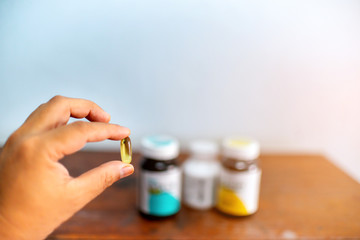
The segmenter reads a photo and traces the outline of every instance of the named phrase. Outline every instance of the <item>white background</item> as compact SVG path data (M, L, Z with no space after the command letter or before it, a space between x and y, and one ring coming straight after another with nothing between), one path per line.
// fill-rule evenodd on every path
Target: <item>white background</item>
M360 1L263 1L183 0L179 1L157 0L129 1L123 0L90 1L86 0L68 1L39 1L1 0L0 5L0 145L21 124L32 110L56 94L92 99L112 115L112 121L129 127L132 131L132 139L137 143L143 135L153 133L169 133L179 138L184 147L189 139L204 138L218 140L227 135L249 135L260 140L264 152L321 153L360 181ZM118 150L118 143L107 141L100 144L88 144L88 148Z

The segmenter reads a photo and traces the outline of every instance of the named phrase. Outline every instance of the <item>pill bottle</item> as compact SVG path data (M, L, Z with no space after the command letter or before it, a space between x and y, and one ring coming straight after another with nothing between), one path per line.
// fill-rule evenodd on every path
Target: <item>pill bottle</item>
M199 210L205 210L215 206L216 190L220 168L220 164L217 159L218 151L218 146L216 143L209 141L195 141L190 143L189 149L190 151L190 156L184 163L182 167L183 169L183 200L184 204L191 208Z
M175 214L180 210L181 194L181 170L177 164L177 158L179 154L179 143L175 138L165 135L153 135L142 139L141 143L143 159L141 165L138 192L138 205L140 213L144 216L152 219L168 217Z
M222 165L220 173L220 182L218 190L218 196L217 209L226 214L236 216L245 216L253 214L257 211L260 187L261 169L259 165L259 158L260 147L258 142L252 139L242 138L228 138L223 140L222 145Z

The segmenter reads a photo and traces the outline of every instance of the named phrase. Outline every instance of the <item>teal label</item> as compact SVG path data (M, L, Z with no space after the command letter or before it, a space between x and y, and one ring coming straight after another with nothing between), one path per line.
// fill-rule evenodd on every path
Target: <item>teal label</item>
M159 192L161 193L150 194L149 203L149 213L153 215L160 216L166 216L174 214L178 212L180 208L180 201L174 197L174 196L169 193L165 192Z
M172 215L176 213L180 210L181 182L181 175L179 169L172 169L171 171L163 172L157 172L143 171L141 175L140 190L140 209L144 212L151 215L158 216L168 216Z

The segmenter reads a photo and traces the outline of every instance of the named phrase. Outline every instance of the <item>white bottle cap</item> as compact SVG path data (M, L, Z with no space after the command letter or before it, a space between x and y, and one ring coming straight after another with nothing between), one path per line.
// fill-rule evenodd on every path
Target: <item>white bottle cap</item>
M171 160L179 156L179 142L174 138L170 136L166 135L151 135L153 136L148 136L142 139L141 143L142 147L142 152L143 156L151 159L158 160Z
M218 146L215 142L203 140L199 140L195 141L192 141L189 146L190 154L200 156L214 156L218 154Z
M260 145L257 141L252 139L246 138L232 137L234 138L228 138L224 139L222 143L223 151L223 155L226 157L232 158L240 160L249 161L256 159L259 156L260 152Z

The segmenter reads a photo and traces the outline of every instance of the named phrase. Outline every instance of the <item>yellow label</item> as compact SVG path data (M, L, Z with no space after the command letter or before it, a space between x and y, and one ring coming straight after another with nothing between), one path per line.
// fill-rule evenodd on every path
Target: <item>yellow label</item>
M217 205L218 209L224 212L225 213L233 215L244 216L248 215L248 213L243 203L239 198L235 192L223 186L221 186L219 190L218 200L218 204Z
M238 172L222 168L220 174L220 186L218 192L218 199L217 208L221 211L230 215L239 216L245 216L250 215L256 212L258 208L258 199L259 195L261 174L261 170L257 169L252 171Z
M231 140L230 143L230 145L235 147L240 146L246 146L250 144L252 142L245 140Z

